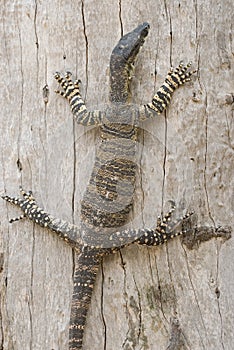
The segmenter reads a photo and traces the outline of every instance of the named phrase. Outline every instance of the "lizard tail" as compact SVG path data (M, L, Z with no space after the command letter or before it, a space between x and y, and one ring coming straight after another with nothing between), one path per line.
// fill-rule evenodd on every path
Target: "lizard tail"
M82 349L83 336L84 332L86 318L89 307L91 301L91 297L97 273L100 262L100 251L98 255L94 249L92 249L85 247L80 254L76 254L75 259L74 285L71 308L71 314L69 330L69 350L73 350Z

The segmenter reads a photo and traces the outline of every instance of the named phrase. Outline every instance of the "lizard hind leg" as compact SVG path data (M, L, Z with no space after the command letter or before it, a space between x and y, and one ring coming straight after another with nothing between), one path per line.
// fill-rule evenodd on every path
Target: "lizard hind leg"
M155 229L143 229L136 231L139 238L134 242L142 245L146 245L151 246L160 245L177 236L182 235L186 233L186 229L183 228L183 224L185 220L189 219L194 213L192 212L188 212L184 215L180 216L173 215L176 208L174 202L172 202L172 207L169 212L165 214L163 218L159 217L157 221L157 225ZM175 218L172 217L175 216Z

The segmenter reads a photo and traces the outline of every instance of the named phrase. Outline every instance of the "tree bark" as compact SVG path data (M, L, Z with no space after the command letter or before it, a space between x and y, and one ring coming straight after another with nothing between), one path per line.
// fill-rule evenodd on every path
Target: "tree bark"
M234 334L233 328L234 318L233 239L227 240L224 231L214 232L214 227L231 225L233 210L233 55L232 30L233 0L162 1L158 0L138 1L47 1L5 0L1 6L1 132L1 194L17 195L19 186L32 190L39 203L51 214L74 223L79 223L79 205L93 165L95 142L98 132L75 125L68 104L53 92L56 88L53 72L69 70L82 81L82 93L89 108L105 108L108 98L108 68L111 51L121 35L133 29L141 22L148 21L151 26L150 33L139 56L132 85L133 102L138 104L150 102L153 94L163 81L169 67L177 65L182 60L186 63L192 61L197 74L191 82L177 91L167 112L161 116L144 124L140 142L139 173L132 223L132 227L154 227L157 216L166 208L168 200L173 199L182 207L195 210L198 225L208 226L212 233L204 238L203 232L198 232L193 243L178 238L161 247L151 248L132 246L104 259L97 279L87 323L84 344L84 350L127 350L154 349L185 350L216 349L233 350ZM72 249L46 230L35 226L28 220L10 225L7 220L18 215L18 210L1 201L0 275L1 279L0 330L0 350L64 350L68 348L68 329L72 288L73 260Z

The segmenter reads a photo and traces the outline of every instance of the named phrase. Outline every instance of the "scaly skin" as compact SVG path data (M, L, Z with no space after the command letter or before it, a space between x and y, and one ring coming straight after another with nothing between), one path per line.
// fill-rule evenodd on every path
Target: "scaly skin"
M178 230L180 223L192 214L190 213L175 221L172 217L175 207L173 203L171 211L162 219L158 219L156 229L122 229L123 225L128 221L129 213L132 207L133 191L135 185L136 167L135 157L137 140L138 125L142 121L163 112L169 103L173 92L181 85L190 80L191 73L186 69L190 66L181 64L174 70L170 70L163 84L154 96L150 103L137 107L130 104L130 83L133 66L140 48L143 44L149 30L149 23L143 23L134 30L122 37L112 52L110 63L110 105L106 111L88 111L80 94L78 80L73 82L69 72L63 78L60 73L55 73L55 78L64 91L56 91L68 100L73 114L78 124L85 126L94 125L100 127L101 135L101 141L96 153L96 157L90 180L81 203L81 216L79 226L74 225L53 217L38 206L31 192L27 193L21 189L22 198L3 196L3 199L20 207L24 213L19 217L11 220L11 222L27 217L36 223L55 232L75 249L76 255L76 266L74 276L74 288L72 302L69 337L69 350L82 349L82 343L86 317L90 302L96 276L102 257L132 243L151 246L161 244L183 232Z

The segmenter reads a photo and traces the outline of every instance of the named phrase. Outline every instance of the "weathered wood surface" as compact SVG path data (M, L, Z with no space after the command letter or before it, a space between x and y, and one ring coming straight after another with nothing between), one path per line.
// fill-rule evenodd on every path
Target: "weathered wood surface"
M208 225L231 224L233 211L233 121L231 113L233 98L233 45L232 41L233 5L232 0L212 1L110 1L47 1L5 0L1 5L0 33L1 37L1 144L0 193L17 194L19 185L33 190L38 201L52 214L77 223L79 216L79 202L88 180L94 153L96 132L74 124L68 104L53 92L56 87L52 72L70 70L83 81L82 90L88 106L102 108L108 100L108 65L111 51L123 32L127 32L143 21L151 23L150 34L139 56L133 81L134 103L148 102L162 81L170 65L175 65L182 59L186 62L191 60L198 73L191 83L177 92L166 114L144 124L143 145L139 161L139 177L133 226L153 226L167 200L172 199L196 211L199 223ZM225 241L219 237L201 244L191 251L178 238L160 248L131 247L105 259L98 277L87 324L84 350L152 349L187 350L213 349L232 350L234 340L234 280L233 239ZM27 220L10 225L7 220L19 214L17 210L1 200L0 274L1 278L0 349L9 350L67 350L69 314L72 288L73 256L72 250L52 234L35 226ZM48 84L48 97L42 94Z

